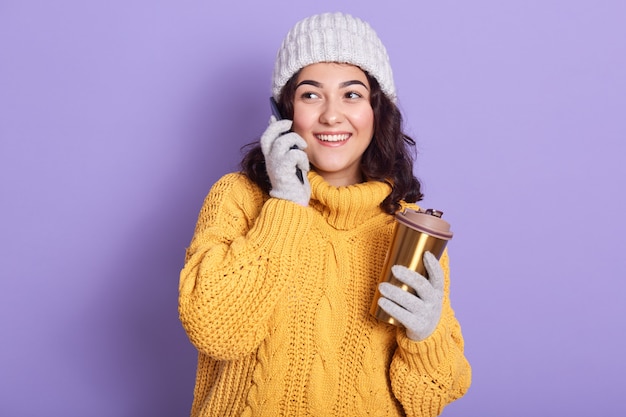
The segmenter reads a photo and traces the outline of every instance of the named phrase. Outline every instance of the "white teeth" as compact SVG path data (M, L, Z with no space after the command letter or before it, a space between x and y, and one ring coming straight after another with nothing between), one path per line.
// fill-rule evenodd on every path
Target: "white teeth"
M316 135L316 137L320 140L330 142L335 142L347 140L349 138L349 134L342 134L330 135L324 134L322 135Z

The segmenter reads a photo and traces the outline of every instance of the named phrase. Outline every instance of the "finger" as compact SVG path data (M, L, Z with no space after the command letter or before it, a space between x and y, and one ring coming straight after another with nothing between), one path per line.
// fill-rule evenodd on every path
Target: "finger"
M424 302L415 295L392 284L386 282L379 284L379 290L382 296L392 301L406 310L414 313L423 308Z
M294 147L290 147L286 152L285 156L284 154L285 167L293 167L288 169L298 168L304 172L308 172L310 169L310 165L307 154L304 151ZM274 149L277 154L282 150L283 146L280 146L280 149ZM278 146L275 147L278 148Z
M430 252L426 252L423 259L426 270L428 274L429 280L431 284L434 289L439 291L443 291L444 287L444 275L443 270L439 262L435 256Z
M307 142L301 137L298 133L292 132L292 134L295 138L294 139L294 145L297 146L298 149L303 150L307 148L308 146Z
M304 145L306 148L306 142L296 132L290 132L283 135L278 136L274 141L274 143L272 144L270 152L275 155L284 155L291 151L301 151L300 146Z
M264 155L267 155L270 151L275 140L280 137L282 133L289 131L292 125L292 120L283 119L270 124L263 134L260 140L260 144Z
M276 148L281 152L286 151L285 148L290 149L294 149L301 150L306 149L307 145L306 141L296 132L290 132L280 136L276 141L277 145L280 140L280 148Z
M296 167L303 171L304 172L308 172L310 169L310 165L309 160L307 155L304 151L300 150L292 150L293 153L296 154Z
M387 298L381 297L378 301L378 306L384 311L405 327L409 327L413 321L415 316L414 314L403 308Z
M396 265L392 266L392 274L400 281L412 288L417 294L417 296L423 299L430 299L434 294L434 289L431 283L423 276L416 272L401 265Z

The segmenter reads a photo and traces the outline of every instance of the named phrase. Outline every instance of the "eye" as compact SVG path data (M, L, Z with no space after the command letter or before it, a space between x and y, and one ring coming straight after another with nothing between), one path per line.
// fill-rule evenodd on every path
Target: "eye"
M358 99L364 97L358 92L354 91L350 91L345 93L344 97L348 99Z
M320 96L313 92L305 92L300 95L300 97L303 99L308 100L315 99L320 98L318 97Z

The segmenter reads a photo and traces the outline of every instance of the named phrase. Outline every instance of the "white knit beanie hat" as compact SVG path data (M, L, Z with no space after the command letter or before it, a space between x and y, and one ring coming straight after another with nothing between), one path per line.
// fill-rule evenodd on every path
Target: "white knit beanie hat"
M272 80L272 94L277 100L283 87L292 76L301 69L308 65L322 62L334 62L351 64L359 67L377 80L382 90L393 102L397 98L391 69L387 52L383 44L369 24L355 17L341 13L326 13L312 16L300 21L288 32L277 54Z

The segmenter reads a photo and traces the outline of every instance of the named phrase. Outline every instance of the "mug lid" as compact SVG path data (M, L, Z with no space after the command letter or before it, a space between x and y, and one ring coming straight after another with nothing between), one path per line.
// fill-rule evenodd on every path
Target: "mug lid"
M442 218L443 212L438 210L432 209L423 210L405 209L404 211L396 214L395 217L401 223L413 229L433 236L441 239L448 240L452 238L453 234L450 229L450 224Z

